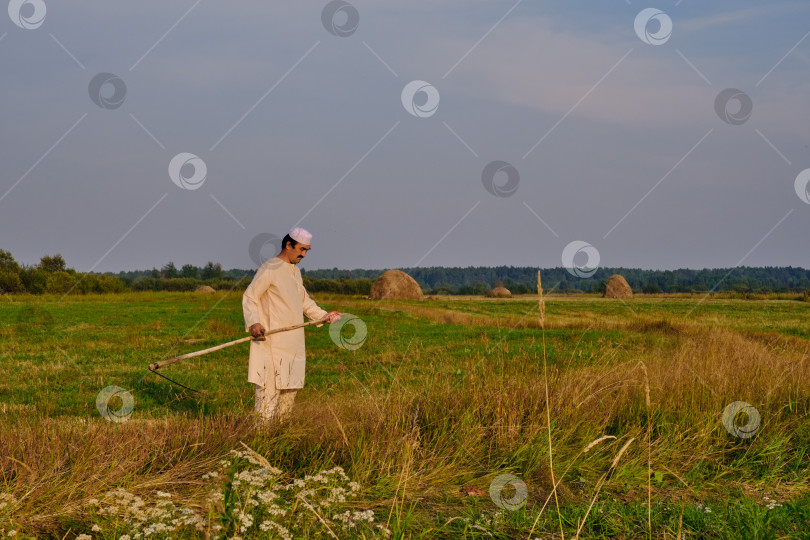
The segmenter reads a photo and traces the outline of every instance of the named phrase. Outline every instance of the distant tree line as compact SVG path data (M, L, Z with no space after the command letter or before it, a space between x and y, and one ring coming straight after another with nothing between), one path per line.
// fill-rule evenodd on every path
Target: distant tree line
M18 294L22 293L35 294L89 294L116 293L130 291L193 291L204 285L217 289L227 290L247 287L251 278L246 276L247 271L225 272L219 263L210 262L201 268L186 264L179 271L171 261L162 268L136 272L122 272L116 275L108 273L81 273L68 267L61 254L43 256L38 264L30 266L18 264L10 252L0 249L0 294Z
M115 293L129 291L193 291L204 285L220 290L244 290L256 271L248 269L224 270L219 263L209 262L201 268L187 263L178 269L172 261L158 269L108 273L81 273L68 267L60 254L43 256L39 264L30 266L18 264L9 251L0 250L0 293L7 294L66 294ZM791 267L738 267L731 269L709 269L649 270L618 268L600 268L589 278L581 278L564 268L541 269L544 291L567 293L603 292L608 278L614 274L621 274L636 293L702 293L711 291L744 293L795 292L810 291L810 270ZM447 294L484 295L500 282L514 294L526 294L536 292L537 268L501 266L497 267L457 267L401 268L418 282L426 294ZM301 270L305 286L309 292L368 295L375 280L384 270L342 270L335 268L329 270Z
M179 270L173 262L168 263L159 270L155 268L148 271L139 271L121 272L116 276L130 289L136 291L192 291L202 286L206 285L218 290L245 289L249 284L253 273L249 271L236 270L224 271L219 263L214 263L209 261L205 266L199 267L189 264L183 265Z
M760 293L775 292L798 292L810 290L810 270L793 267L738 267L730 269L708 269L648 270L624 268L600 268L589 278L580 278L564 267L541 269L544 290L567 293L588 292L603 292L607 281L614 274L621 274L636 293L721 292ZM501 266L497 267L454 267L400 268L418 282L427 294L485 294L499 281L514 294L536 293L537 267L525 267ZM307 271L304 275L317 280L334 280L345 278L375 280L384 270L341 270L334 268L330 270Z
M19 265L8 251L0 250L0 293L22 293L39 294L48 293L59 294L74 293L78 294L99 293L111 293L122 292L126 290L125 284L116 277L104 274L81 274L72 269L67 267L65 261L61 255L43 256L39 264L32 266Z

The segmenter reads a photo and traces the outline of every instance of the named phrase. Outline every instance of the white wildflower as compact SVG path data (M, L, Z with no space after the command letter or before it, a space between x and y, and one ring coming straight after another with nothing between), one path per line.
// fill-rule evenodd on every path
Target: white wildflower
M91 531L96 532L100 532L101 530L101 529L98 524L93 524Z
M76 540L92 540L92 536L87 534L81 534L76 537Z
M292 540L292 535L286 528L279 524L270 520L266 520L261 523L260 528L262 531L267 532L272 528L276 530L284 540Z
M279 497L275 492L268 490L258 492L257 497L263 504L268 505L272 504L273 501Z
M372 510L367 510L365 511L357 511L353 512L347 511L340 514L335 514L332 519L341 522L344 529L353 528L361 521L367 521L368 523L372 523L374 518L374 514Z
M213 491L208 494L207 498L211 501L215 502L224 500L224 493L220 492Z
M274 516L283 516L287 514L287 511L275 504L270 504L266 509L266 511L270 514Z
M236 518L236 522L241 524L239 528L240 532L246 532L248 528L253 525L253 517L251 514L243 512L237 510L234 513L234 517Z
M774 508L783 506L782 504L773 499L772 499L766 495L762 497L765 502L767 510L773 510Z
M16 530L9 530L7 533L7 534L9 537L13 537L16 536L17 532Z
M241 483L243 481L254 487L262 487L273 479L274 473L269 468L262 468L250 471L244 471L236 474L233 485L238 485L237 482Z

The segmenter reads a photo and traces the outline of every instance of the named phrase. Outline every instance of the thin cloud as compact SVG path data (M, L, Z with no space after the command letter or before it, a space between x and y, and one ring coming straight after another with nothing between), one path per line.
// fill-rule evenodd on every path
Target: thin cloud
M704 31L712 28L729 25L738 24L773 16L781 15L787 12L795 11L798 6L786 4L779 5L769 4L766 6L760 6L731 11L690 19L678 19L677 31L690 32Z

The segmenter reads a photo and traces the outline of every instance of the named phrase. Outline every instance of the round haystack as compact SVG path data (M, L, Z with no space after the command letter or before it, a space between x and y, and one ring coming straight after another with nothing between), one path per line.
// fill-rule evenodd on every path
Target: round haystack
M195 290L195 292L200 293L215 293L216 291L212 287L205 285L204 285Z
M399 270L392 269L385 272L373 283L370 293L369 298L373 300L402 299L423 299L424 297L420 286L411 276Z
M488 294L489 297L502 298L511 298L512 294L508 289L502 286L497 286L491 290Z
M633 298L633 291L623 276L615 274L610 277L606 285L604 297L609 298Z

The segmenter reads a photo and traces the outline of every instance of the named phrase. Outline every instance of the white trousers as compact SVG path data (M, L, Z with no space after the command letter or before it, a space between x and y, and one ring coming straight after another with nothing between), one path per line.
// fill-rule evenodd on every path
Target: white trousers
M256 385L255 394L255 410L261 418L268 421L274 419L283 420L289 417L293 404L297 389L283 389L279 390L275 388L275 377L268 377L265 386Z

